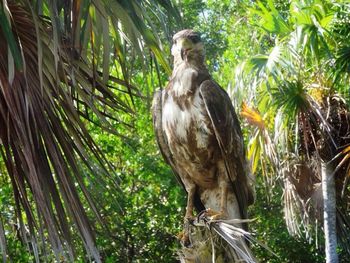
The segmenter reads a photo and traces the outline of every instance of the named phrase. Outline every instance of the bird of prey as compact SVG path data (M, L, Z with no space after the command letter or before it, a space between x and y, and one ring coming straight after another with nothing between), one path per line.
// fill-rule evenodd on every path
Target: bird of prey
M216 219L228 219L235 218L245 219L247 215L247 206L253 203L253 192L248 175L248 170L240 125L228 94L213 80L206 67L204 47L199 34L192 30L186 29L175 34L173 38L173 45L171 51L174 58L174 66L171 78L166 88L155 93L153 103L153 118L155 133L160 150L166 162L170 165L178 180L186 189L188 196L185 217L185 221L193 219L193 212L194 208L199 212L204 209L211 209L211 215Z

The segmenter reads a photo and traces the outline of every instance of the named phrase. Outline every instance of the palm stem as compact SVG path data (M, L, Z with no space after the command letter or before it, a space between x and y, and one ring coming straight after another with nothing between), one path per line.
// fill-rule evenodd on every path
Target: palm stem
M336 196L334 174L331 165L321 161L322 188L323 190L324 222L325 241L326 261L328 263L338 263L338 255L336 250L337 246L336 221Z

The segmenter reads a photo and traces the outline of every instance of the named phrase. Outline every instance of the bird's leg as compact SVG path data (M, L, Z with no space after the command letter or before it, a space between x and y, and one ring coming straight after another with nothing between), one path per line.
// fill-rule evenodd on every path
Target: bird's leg
M229 184L225 181L220 182L219 186L220 194L220 211L216 211L212 209L208 208L206 211L206 215L210 217L212 221L213 220L226 219L228 218L227 204L227 200Z
M220 195L220 211L215 211L209 208L206 213L212 220L224 219L228 218L227 203L228 192L229 186L229 180L226 173L225 167L223 163L220 163L218 169L219 167L218 174L218 184Z
M185 217L185 221L193 220L193 215L194 201L194 197L196 189L195 183L194 185L193 183L186 187L186 189L188 193L187 203Z
M189 229L194 219L193 213L194 205L194 197L196 190L196 186L189 176L186 176L183 180L184 185L186 190L188 194L187 201L186 210L184 220L184 228L182 232L177 237L181 240L182 244L186 246L186 247L190 245L190 241L189 236L190 229Z
M222 179L224 180L221 181L220 188L221 195L220 210L221 218L226 218L228 217L227 206L227 202L228 190L229 186L227 180Z

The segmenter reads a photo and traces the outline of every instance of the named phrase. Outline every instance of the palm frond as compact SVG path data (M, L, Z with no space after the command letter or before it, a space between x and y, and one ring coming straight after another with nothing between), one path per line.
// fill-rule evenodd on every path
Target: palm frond
M252 134L248 144L248 148L247 155L252 164L252 172L255 173L260 163L261 171L263 173L266 184L271 186L273 184L272 177L268 175L273 173L268 172L269 167L275 169L278 165L278 160L276 152L276 145L272 141L269 134L266 126L265 121L257 110L250 107L247 104L243 103L242 106L241 116L252 126L257 128Z
M132 1L99 1L33 1L4 1L0 8L1 29L0 38L7 40L0 43L0 151L11 181L15 203L15 211L22 230L20 234L23 240L30 245L37 261L49 247L53 250L57 261L73 261L75 254L71 225L74 224L88 255L97 262L101 262L101 258L95 242L94 223L85 210L86 204L90 207L100 224L104 224L97 205L86 184L91 173L97 176L102 187L111 186L117 194L119 192L117 176L110 173L113 169L91 136L84 120L95 122L106 130L119 134L115 127L126 124L118 115L119 111L133 114L132 97L141 93L130 82L131 74L128 70L135 50L139 50L139 59L144 60L146 55L142 52L147 45L167 71L168 63L162 53L159 40L149 28L150 20L143 21L144 2ZM119 63L110 63L112 53L118 58ZM120 76L110 76L111 67ZM176 9L166 1L170 13ZM109 30L114 26L115 35L109 36ZM109 9L109 4L116 5L117 9ZM27 224L29 234L23 230ZM40 243L48 248L40 249Z
M348 113L344 101L336 95L328 96L324 98L318 108L320 117L316 113L312 113L313 115L304 116L304 121L307 125L303 124L299 131L304 141L306 136L310 137L309 145L301 146L301 154L299 158L305 158L298 161L298 158L293 158L293 161L286 161L282 171L282 175L284 179L284 192L285 214L287 225L290 232L297 235L305 234L312 240L313 225L318 222L322 222L323 200L322 196L320 159L328 161L335 167L332 175L336 177L337 213L337 217L342 218L336 222L339 233L340 244L344 249L348 250L349 246L346 235L344 231L348 226L350 221L345 212L348 208L349 201L348 180L349 158L348 154L349 150L349 122L347 117ZM326 122L329 130L325 131L324 121ZM336 156L330 161L330 156ZM302 229L298 226L306 226ZM306 159L309 163L304 163Z
M349 46L345 46L341 48L340 48L337 53L336 55L336 59L334 63L334 67L332 67L333 71L331 75L334 82L334 83L338 84L344 76L349 76L350 72L350 62L349 64L350 58L350 48Z
M243 101L240 114L243 117L247 120L250 125L255 126L262 130L265 129L265 123L259 112L255 109L251 108L244 102Z
M291 10L292 19L295 21L296 31L300 31L298 32L296 41L303 52L305 52L305 57L309 57L314 57L331 56L331 54L328 43L333 40L328 38L328 30L334 18L334 14L331 12L330 7L325 3L318 3L296 2L296 1L292 3Z
M349 192L348 177L350 165L347 147L349 143L348 105L334 91L340 89L348 97L347 83L349 75L347 71L348 44L348 4L340 3L335 5L326 1L291 1L289 12L282 13L287 17L283 20L280 13L274 9L273 1L268 1L266 6L259 1L251 12L259 18L259 26L266 31L267 45L270 49L269 55L258 55L239 66L240 71L236 81L242 88L249 89L248 100L257 105L269 128L274 128L274 143L278 144L276 151L279 159L275 169L284 186L285 219L291 234L306 235L310 240L316 228L323 219L319 213L322 209L322 192L320 180L319 163L332 161L335 171L339 223L340 238L344 247L348 246L348 239L341 234L347 229L349 218L343 216L349 205ZM251 146L248 152L251 156L263 154L263 147L259 147L261 127L255 125L252 133ZM248 115L248 122L254 123L257 118ZM309 179L303 178L302 173ZM256 161L253 166L258 166Z
M239 226L243 223L246 223L253 220L230 219L232 220L211 220L202 213L200 213L194 223L189 226L190 238L192 246L187 248L183 246L179 255L181 262L240 262L240 261L253 263L257 261L253 255L251 250L247 244L250 243L261 246L268 250L270 253L274 254L269 248L252 236L252 234L244 230Z
M314 222L320 222L322 219L322 190L320 193L321 180L317 166L317 162L315 158L307 164L305 161L294 158L283 167L281 173L284 179L283 197L284 199L284 213L287 227L290 234L301 237L306 234L310 242L313 238L317 239L319 237L315 235L314 228L310 227Z
M1 5L0 10L0 23L2 31L7 43L8 43L8 47L11 52L9 54L8 61L9 59L9 64L11 64L10 60L13 60L15 64L17 69L21 71L23 64L21 53L12 31L11 26L9 10L6 9L6 6ZM12 64L12 68L11 69L12 73L9 77L10 82L12 82L14 75L13 77L14 69ZM10 71L9 69L9 73L10 75Z
M268 1L268 7L264 6L263 2L258 1L258 5L257 3L258 8L253 9L250 9L251 12L257 15L261 18L260 23L261 27L265 29L267 32L275 34L280 36L283 37L289 34L291 30L291 28L289 24L288 23L278 11L275 7L273 1L269 0L271 1Z

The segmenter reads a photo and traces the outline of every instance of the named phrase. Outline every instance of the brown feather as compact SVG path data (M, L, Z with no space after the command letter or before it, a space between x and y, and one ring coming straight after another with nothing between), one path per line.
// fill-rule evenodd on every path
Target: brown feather
M214 129L216 137L220 147L221 153L225 161L225 166L240 206L241 214L242 218L247 218L247 206L252 204L254 201L254 195L250 186L247 180L248 178L249 172L246 160L242 134L238 119L228 95L218 84L211 80L205 80L200 86L200 93L203 99Z

